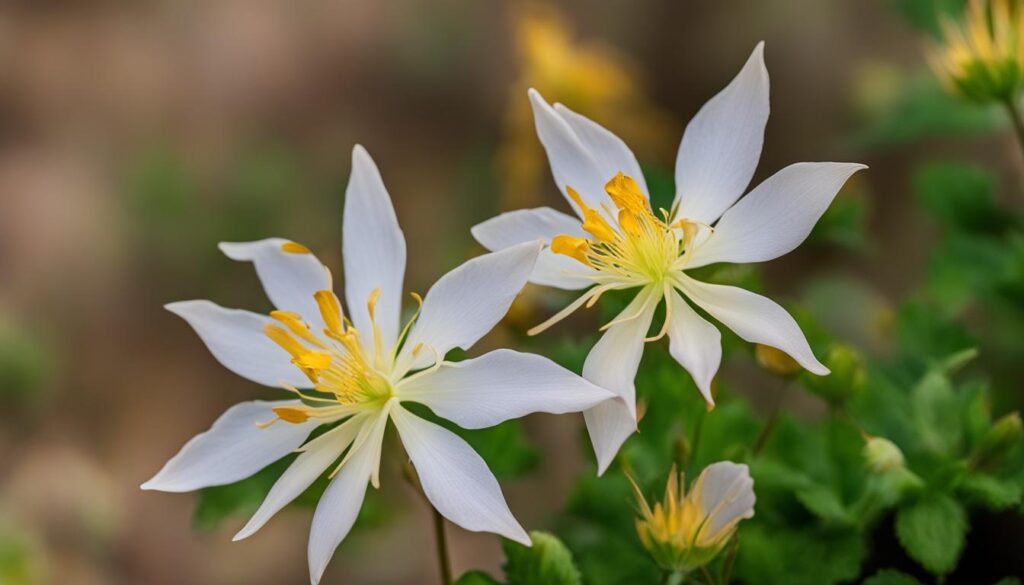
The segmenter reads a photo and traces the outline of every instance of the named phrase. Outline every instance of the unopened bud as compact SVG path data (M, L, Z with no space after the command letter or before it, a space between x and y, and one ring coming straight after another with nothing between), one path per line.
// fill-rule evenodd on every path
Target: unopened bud
M904 467L905 461L904 456L901 450L890 440L880 437L876 437L868 436L863 451L864 456L871 471L876 474L883 475Z
M981 438L975 450L974 459L976 463L980 465L996 463L1001 460L1015 447L1019 444L1024 435L1024 427L1019 413L1015 411L998 419Z
M834 405L842 404L857 394L863 389L866 382L866 370L863 357L856 349L844 344L833 344L825 355L824 363L832 373L826 376L807 375L802 378L803 384L808 390Z
M761 344L757 344L755 348L755 356L758 364L763 368L774 375L785 378L789 378L794 376L802 370L801 366L792 358L784 352L773 347Z

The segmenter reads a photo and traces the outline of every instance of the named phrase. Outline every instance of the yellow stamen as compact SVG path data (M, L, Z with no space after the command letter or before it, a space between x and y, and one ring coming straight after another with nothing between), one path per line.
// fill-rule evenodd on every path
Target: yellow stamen
M590 265L587 255L590 247L586 239L565 235L559 235L554 237L551 243L551 251L554 253L569 256L586 265Z
M307 325L301 321L301 317L297 313L286 311L271 311L270 316L287 326L291 333L304 340L318 347L324 347L322 343L314 336Z
M290 423L297 424L305 422L310 418L307 408L291 407L274 407L272 410L280 419Z
M288 253L297 254L311 254L311 250L305 246L294 242L287 242L281 245L281 250Z
M264 328L264 332L267 336L295 358L298 358L311 351L296 340L283 328L268 322Z
M334 293L329 290L320 290L315 293L314 297L319 307L323 319L329 333L335 336L341 336L343 332L342 312L340 302Z
M373 335L374 350L375 362L379 368L381 366L383 341L382 340L382 334L375 320L375 308L381 294L381 290L379 287L372 290L369 296L367 304Z
M641 214L645 212L649 212L650 208L648 200L634 179L620 172L606 184L605 189L607 193L615 204L618 209L629 211L635 215Z

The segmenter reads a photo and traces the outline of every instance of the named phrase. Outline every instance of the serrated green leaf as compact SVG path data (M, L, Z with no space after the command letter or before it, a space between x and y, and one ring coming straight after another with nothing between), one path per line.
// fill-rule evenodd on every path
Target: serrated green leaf
M865 580L862 585L921 585L919 580L912 576L893 569L883 569Z
M508 540L502 541L507 560L504 568L509 585L578 585L582 583L581 576L574 563L572 554L558 538L551 534L534 530L530 535L533 544L530 548Z
M989 474L978 472L972 472L963 478L958 487L958 491L967 502L984 506L992 510L996 511L1015 506L1021 502L1022 488L1015 480L998 478Z
M951 381L943 374L934 370L927 373L911 392L914 411L914 421L919 437L926 450L938 455L949 455L962 438L961 411Z
M910 557L934 574L945 575L954 569L962 552L968 527L966 513L958 502L945 494L933 493L899 509L896 518L896 533L901 544Z

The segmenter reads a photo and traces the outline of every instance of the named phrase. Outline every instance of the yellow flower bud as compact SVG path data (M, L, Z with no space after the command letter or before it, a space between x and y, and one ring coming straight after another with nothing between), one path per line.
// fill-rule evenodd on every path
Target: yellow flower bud
M760 366L769 372L777 376L786 378L791 377L800 372L802 368L796 361L783 351L767 345L757 344L755 348L755 356L757 361Z
M723 461L711 465L704 469L686 494L684 476L673 466L668 479L664 500L650 506L634 481L633 485L642 516L636 520L637 533L645 548L662 568L671 571L687 572L707 564L717 556L735 534L739 520L753 517L755 498L752 480L746 465Z
M1024 84L1024 45L1021 41L1024 17L1019 0L971 0L960 22L949 19L943 22L943 43L929 50L929 59L935 72L952 92L967 99L981 103L1013 101Z

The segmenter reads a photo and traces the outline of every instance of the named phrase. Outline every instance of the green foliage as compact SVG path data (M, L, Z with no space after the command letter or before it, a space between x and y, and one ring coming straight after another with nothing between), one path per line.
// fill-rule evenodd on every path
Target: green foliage
M500 582L487 573L475 570L463 574L460 578L455 581L455 585L500 585Z
M872 110L864 113L868 119L853 136L853 142L860 147L891 147L921 140L926 138L979 135L989 133L1002 122L1001 112L966 103L948 94L938 81L928 73L908 76L905 72L895 73L884 80L888 94L880 103L870 105Z
M920 582L914 577L893 569L884 569L873 575L864 581L863 585L920 585Z
M909 555L931 572L940 575L948 574L955 567L964 546L968 526L966 513L963 508L957 501L945 494L931 493L900 509L896 518L896 530L900 542Z
M555 536L541 531L534 531L529 534L533 544L530 548L508 540L503 541L503 548L507 557L507 561L504 568L509 585L580 585L582 582L580 574L574 564L572 555L562 542Z

